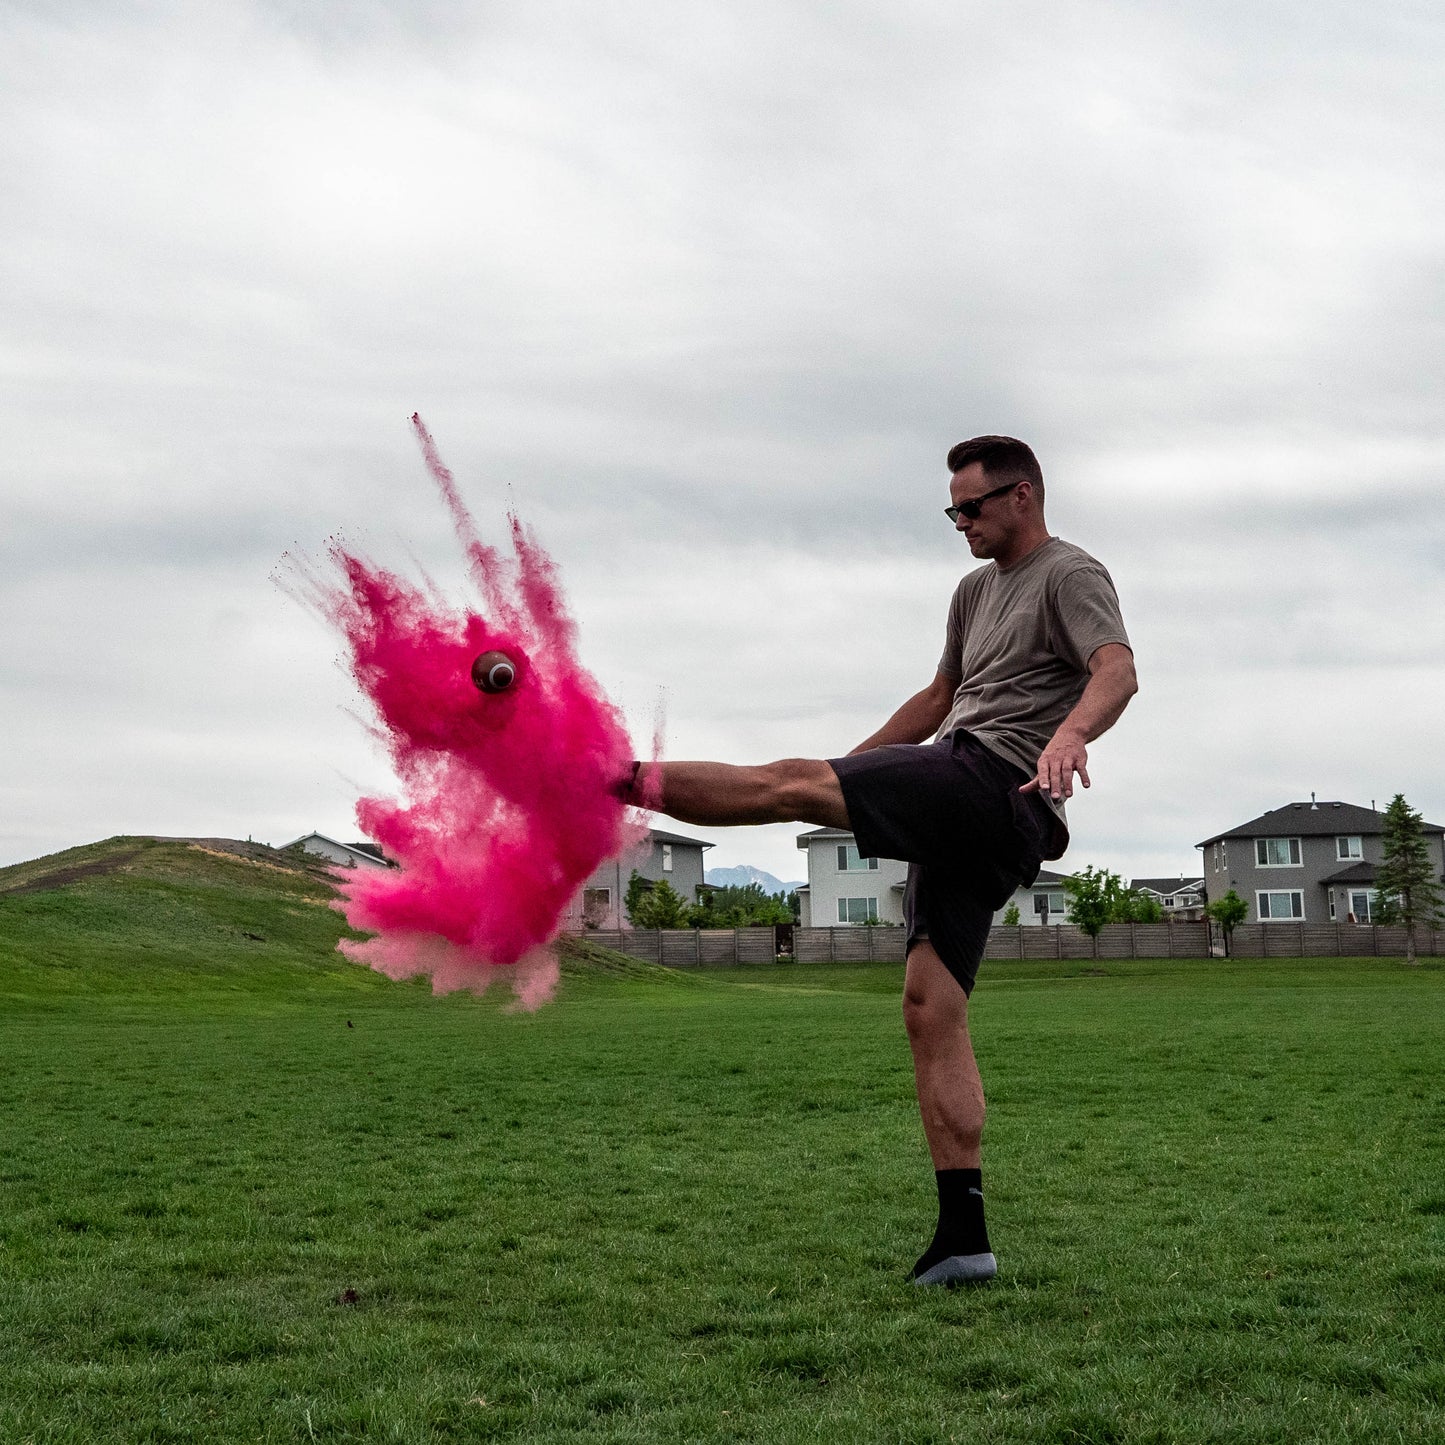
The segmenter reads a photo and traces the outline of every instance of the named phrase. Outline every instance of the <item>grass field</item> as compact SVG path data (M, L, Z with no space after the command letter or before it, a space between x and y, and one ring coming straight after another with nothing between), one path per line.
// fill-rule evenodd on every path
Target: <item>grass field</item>
M111 870L116 844L46 869L0 870L0 1442L305 1441L1441 1441L1445 1428L1445 970L1392 960L986 965L973 1008L976 1043L991 1095L984 1178L1001 1277L972 1292L919 1292L905 1278L932 1225L932 1182L915 1114L897 998L902 970L888 966L786 967L674 975L600 958L570 963L559 1001L532 1016L506 1012L504 997L440 999L353 968L330 951L340 927L319 877L171 845L147 845Z

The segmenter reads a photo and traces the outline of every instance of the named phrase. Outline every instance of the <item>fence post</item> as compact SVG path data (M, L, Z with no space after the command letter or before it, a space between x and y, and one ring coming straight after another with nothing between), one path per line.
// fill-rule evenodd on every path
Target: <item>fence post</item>
M1138 955L1137 948L1137 925L1134 920L1130 920L1129 924L1130 930L1130 959L1137 959Z
M1054 936L1055 958L1060 960L1062 956L1061 947L1061 925L1054 925Z
M836 930L830 926L829 931L829 963L836 963Z
M1024 942L1023 925L1021 924L1015 929L1017 957L1021 961L1024 957Z
M875 961L875 956L874 937L876 930L870 926L867 930L868 938L868 961Z

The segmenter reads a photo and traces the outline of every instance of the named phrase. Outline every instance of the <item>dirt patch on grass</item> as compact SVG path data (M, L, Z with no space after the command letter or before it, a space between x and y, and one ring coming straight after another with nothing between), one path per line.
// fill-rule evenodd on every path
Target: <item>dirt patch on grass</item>
M120 850L86 862L51 869L25 878L14 884L0 883L0 894L19 895L61 888L86 879L105 876L123 870L146 850L143 846Z

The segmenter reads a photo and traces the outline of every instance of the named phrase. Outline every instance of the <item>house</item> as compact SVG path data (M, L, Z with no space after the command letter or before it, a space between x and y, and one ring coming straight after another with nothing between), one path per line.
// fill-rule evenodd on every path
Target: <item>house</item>
M602 863L586 881L564 916L563 927L574 931L585 927L615 929L628 927L623 902L633 870L650 882L665 880L690 904L697 901L698 890L704 886L704 852L714 844L665 831L650 828L645 839L619 856Z
M283 846L283 850L299 846L306 853L326 859L342 867L371 867L388 868L396 866L391 860L386 859L378 845L363 841L346 844L314 832L303 836Z
M993 926L1002 926L1002 920L1009 907L1017 907L1019 914L1019 926L1048 926L1062 924L1065 920L1067 897L1063 885L1065 876L1048 870L1041 870L1032 885L1016 889L1010 900L994 915Z
M1196 921L1203 918L1206 899L1204 880L1181 874L1177 877L1135 878L1132 882L1132 889L1158 903L1167 921Z
M801 927L820 927L870 923L903 924L902 902L908 864L897 860L860 857L853 832L821 826L797 836L797 847L807 854L807 884L798 889Z
M1210 899L1218 900L1231 888L1249 905L1248 922L1371 922L1375 908L1374 885L1377 867L1383 860L1382 815L1376 809L1343 802L1317 802L1313 796L1309 802L1291 802L1203 841L1204 879ZM1445 828L1426 822L1423 829L1432 866L1445 871Z

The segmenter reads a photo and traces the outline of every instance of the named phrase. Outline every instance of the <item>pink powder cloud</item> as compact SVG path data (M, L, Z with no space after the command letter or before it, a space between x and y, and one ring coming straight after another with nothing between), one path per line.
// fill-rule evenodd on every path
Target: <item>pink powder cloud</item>
M350 872L340 879L342 910L351 926L376 937L339 945L347 955L397 979L428 973L438 993L465 987L480 992L500 977L508 977L522 1007L534 1008L551 996L558 975L553 943L575 892L599 864L643 836L644 823L611 793L635 754L620 715L576 656L576 628L565 605L555 564L515 514L510 514L510 552L484 544L420 417L412 417L427 465L451 512L482 610L458 611L435 592L361 559L333 538L327 549L335 571L303 568L298 593L344 634L352 673L376 715L375 735L386 745L402 789L400 799L364 798L357 805L357 823L400 867ZM518 666L517 681L505 692L484 695L471 681L471 660L489 649L505 652Z

